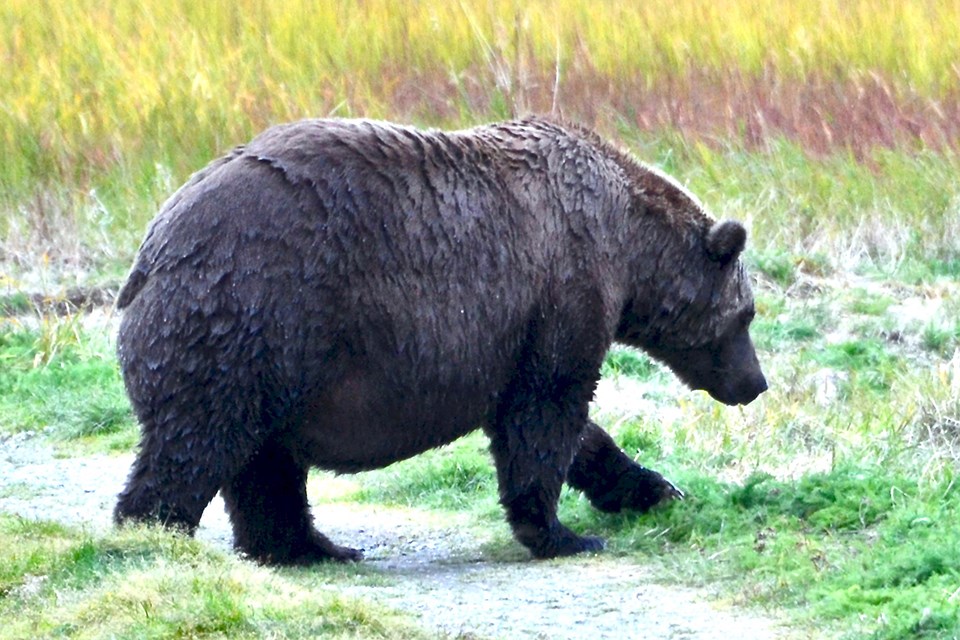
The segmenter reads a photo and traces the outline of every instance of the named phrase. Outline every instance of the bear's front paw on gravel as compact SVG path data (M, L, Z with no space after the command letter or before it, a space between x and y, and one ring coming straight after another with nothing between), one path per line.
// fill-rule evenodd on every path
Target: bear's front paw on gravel
M557 525L546 532L542 532L535 542L527 545L534 557L540 559L545 559L568 556L589 552L598 552L604 549L605 543L602 538L593 536L579 536L562 525Z

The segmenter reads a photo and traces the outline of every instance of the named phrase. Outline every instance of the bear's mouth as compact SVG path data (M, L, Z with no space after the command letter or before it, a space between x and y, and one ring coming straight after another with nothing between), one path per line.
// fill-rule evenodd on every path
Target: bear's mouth
M698 387L706 391L716 400L729 406L748 405L768 389L767 381L761 371L755 374L736 381L726 381L719 386L703 387Z

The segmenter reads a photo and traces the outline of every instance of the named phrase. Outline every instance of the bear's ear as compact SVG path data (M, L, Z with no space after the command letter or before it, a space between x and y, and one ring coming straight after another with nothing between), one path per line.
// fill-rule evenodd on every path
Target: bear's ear
M706 249L710 258L715 261L724 264L736 259L745 247L747 234L745 229L739 222L732 220L724 220L713 224L706 235Z

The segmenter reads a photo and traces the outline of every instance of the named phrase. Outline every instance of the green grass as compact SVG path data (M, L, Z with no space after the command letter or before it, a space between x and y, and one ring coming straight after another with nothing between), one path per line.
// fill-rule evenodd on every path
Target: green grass
M28 313L34 310L29 296L24 292L18 291L8 295L0 296L0 316L11 316Z
M41 318L36 325L16 321L0 323L0 399L0 433L15 433L25 431L42 431L60 442L83 446L85 442L106 450L130 450L137 439L136 425L120 379L112 341L102 328L84 328L80 315L65 318L50 316Z
M794 481L776 480L766 474L751 475L741 484L724 483L702 475L680 475L677 479L689 492L688 499L643 517L597 515L577 501L570 501L573 518L582 530L609 535L614 552L659 559L692 584L716 581L716 590L736 593L754 603L793 607L809 623L841 623L842 637L906 638L919 637L947 637L960 631L956 604L952 602L960 572L960 534L953 525L960 514L960 499L951 476L935 483L921 484L909 476L878 467L839 464L829 471L806 475Z
M943 356L947 356L954 350L960 347L960 320L955 320L951 323L949 320L945 322L932 322L924 326L922 333L922 346L926 349L930 351Z
M357 492L346 495L347 499L368 502L449 510L476 509L489 513L495 511L496 479L484 437L479 434L473 434L443 448L430 451L376 473L365 474L362 486Z
M858 288L853 290L850 305L851 312L861 314L875 316L882 316L895 301L893 298L887 295L875 295L863 289Z
M802 300L787 306L787 299L781 294L775 294L762 291L757 293L755 301L758 314L751 326L751 335L758 349L768 350L791 348L795 349L798 345L824 335L830 319L830 304L820 299L812 301Z
M129 528L100 537L51 523L29 521L0 514L0 638L227 638L302 637L347 638L432 638L402 616L370 602L339 596L329 585L316 585L315 576L293 571L280 572L260 568L205 548L202 544L179 535L150 528ZM336 571L319 571L335 581Z
M771 249L766 251L753 251L748 254L749 264L754 273L764 276L783 289L787 288L796 282L798 257L781 250Z
M624 347L614 346L605 357L601 371L601 375L609 377L624 376L644 380L648 380L654 377L661 371L660 367L641 351Z
M889 353L882 342L878 340L866 339L845 341L841 343L825 345L820 350L807 352L813 362L847 374L851 385L863 385L867 388L877 391L889 391L895 376L903 370L903 362L896 356Z

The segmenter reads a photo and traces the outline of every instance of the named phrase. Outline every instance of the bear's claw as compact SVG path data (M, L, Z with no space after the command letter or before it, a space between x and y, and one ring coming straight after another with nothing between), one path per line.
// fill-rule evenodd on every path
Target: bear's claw
M685 496L684 492L667 479L663 478L664 487L662 488L661 497L661 502L669 500L684 500Z

